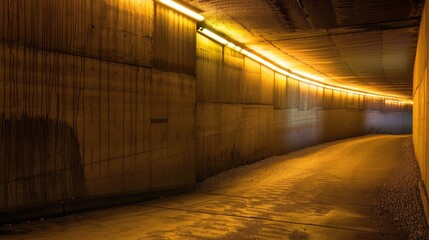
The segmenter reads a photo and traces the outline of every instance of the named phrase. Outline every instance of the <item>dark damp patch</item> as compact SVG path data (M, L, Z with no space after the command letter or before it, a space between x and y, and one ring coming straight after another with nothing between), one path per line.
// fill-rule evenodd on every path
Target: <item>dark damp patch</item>
M80 153L78 140L72 127L66 123L58 120L54 120L47 117L29 117L26 113L18 117L6 118L4 114L0 118L0 199L0 209L5 210L11 208L30 207L54 201L71 199L83 195L84 191L84 174L82 160Z

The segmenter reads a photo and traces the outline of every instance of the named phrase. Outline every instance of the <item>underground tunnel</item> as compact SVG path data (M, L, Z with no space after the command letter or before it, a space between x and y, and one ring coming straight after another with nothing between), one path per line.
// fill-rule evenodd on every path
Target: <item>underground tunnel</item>
M0 218L0 239L364 239L429 239L427 187L429 183L428 148L428 55L429 9L424 0L372 1L368 0L143 0L2 0L0 4Z

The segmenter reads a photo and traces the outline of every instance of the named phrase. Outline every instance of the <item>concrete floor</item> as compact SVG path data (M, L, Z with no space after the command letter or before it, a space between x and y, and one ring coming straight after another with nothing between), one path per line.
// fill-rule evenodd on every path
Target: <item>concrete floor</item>
M115 208L90 212L66 217L4 227L0 228L4 235L0 238L15 239L389 239L401 239L402 235L396 227L382 220L375 210L378 201L376 192L400 161L401 151L401 141L410 136L382 136L369 136L325 144L265 160L252 165L232 170L209 179L198 185L197 191L184 195Z

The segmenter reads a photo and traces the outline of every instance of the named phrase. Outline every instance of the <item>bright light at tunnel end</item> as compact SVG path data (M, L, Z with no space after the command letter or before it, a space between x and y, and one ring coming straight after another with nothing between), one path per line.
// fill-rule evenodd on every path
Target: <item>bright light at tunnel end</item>
M198 32L223 45L242 54L271 69L274 71L302 82L329 89L335 90L378 98L385 98L385 103L388 104L398 103L403 104L413 104L413 101L401 99L396 97L373 93L356 89L351 89L340 86L337 86L321 82L321 79L317 77L313 77L309 74L297 71L293 71L289 69L284 69L279 67L271 62L266 60L255 54L233 43L204 27L199 27ZM158 0L159 2L164 4L200 22L204 20L203 16L171 0Z

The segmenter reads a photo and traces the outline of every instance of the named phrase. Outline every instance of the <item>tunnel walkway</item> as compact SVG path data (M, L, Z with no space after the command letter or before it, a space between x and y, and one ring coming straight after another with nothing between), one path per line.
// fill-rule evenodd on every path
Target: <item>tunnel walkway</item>
M379 203L378 189L399 165L402 151L401 142L409 136L397 136L377 135L357 138L325 144L301 150L282 156L273 157L254 164L237 168L205 180L197 186L197 190L189 194L126 206L74 215L61 218L3 227L3 233L10 233L2 236L12 239L204 239L208 238L223 239L402 239L403 235L398 228L382 218L376 210Z

